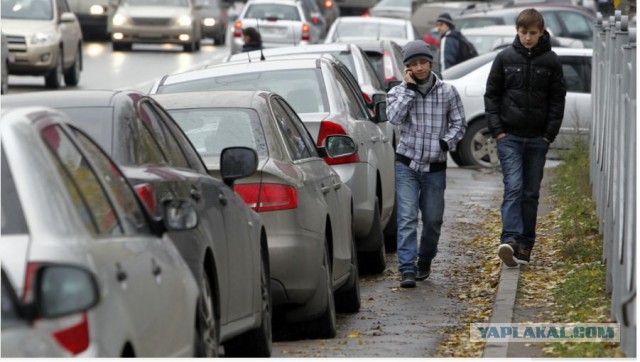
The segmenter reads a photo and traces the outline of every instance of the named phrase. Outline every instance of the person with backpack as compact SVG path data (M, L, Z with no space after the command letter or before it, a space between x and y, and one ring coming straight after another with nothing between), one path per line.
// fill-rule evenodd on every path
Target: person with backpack
M474 46L457 30L449 13L442 13L435 22L440 36L440 72L455 65L478 55L478 54Z

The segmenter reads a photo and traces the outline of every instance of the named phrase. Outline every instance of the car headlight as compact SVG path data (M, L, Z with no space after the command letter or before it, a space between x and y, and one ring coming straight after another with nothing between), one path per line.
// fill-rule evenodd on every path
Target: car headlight
M203 19L203 25L210 27L215 26L216 22L216 19L214 18L208 17Z
M53 42L55 36L51 33L42 32L38 32L31 36L30 41L29 43L33 45L41 45L51 43Z
M190 26L192 22L192 20L190 16L186 15L181 15L183 16L178 17L176 22L177 22L178 25L183 26Z
M106 8L101 5L100 5L95 4L90 7L90 14L93 15L102 15L107 13Z
M112 20L112 24L115 26L119 26L124 25L127 21L127 17L123 15L119 14L115 14Z

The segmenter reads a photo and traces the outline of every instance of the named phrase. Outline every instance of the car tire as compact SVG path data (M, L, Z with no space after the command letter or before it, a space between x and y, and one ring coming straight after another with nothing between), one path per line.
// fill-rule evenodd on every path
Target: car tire
M326 285L326 291L325 296L327 300L326 310L318 318L304 323L304 329L308 338L315 339L325 339L334 338L336 335L336 310L335 299L333 289L332 267L330 262L329 249L328 243L325 236L325 247L322 266L323 266L324 274Z
M339 290L335 294L336 311L343 313L355 313L359 311L361 306L360 290L357 253L355 246L355 240L352 236L351 245L352 252L351 259L351 274L347 283Z
M201 293L197 305L196 343L195 354L199 357L218 357L219 338L218 327L214 311L214 304L210 281L207 274L204 270L201 272L200 285L200 289Z
M63 69L63 56L62 49L59 50L56 62L55 68L50 71L45 77L45 85L47 88L56 89L60 88L62 86L64 74Z
M132 48L132 44L130 43L122 43L112 42L112 50L115 51L130 51Z
M223 30L214 40L214 44L217 45L224 45L226 41L226 34Z
M499 162L497 152L497 145L488 128L486 119L482 118L475 121L469 125L465 134L459 145L460 150L459 155L463 164L468 165L482 167L495 167L499 166Z
M384 230L384 234L385 246L386 252L393 252L397 251L397 201L395 201L391 216L387 225Z
M360 270L359 270L361 274L378 274L384 271L386 267L386 255L384 237L383 231L381 225L378 198L375 199L374 216L371 230L367 236L362 238L375 245L380 245L379 249L372 252L358 252L358 258Z
M265 245L261 254L261 273L260 278L261 298L261 325L257 328L249 331L229 341L224 344L225 357L270 357L272 352L272 309L271 304L272 300L270 270L268 252Z
M82 66L82 49L80 45L76 51L76 55L74 61L71 67L64 71L64 81L67 86L75 86L79 83Z
M0 94L7 94L8 92L8 79L9 73L8 66L8 62L6 62L6 63L2 65L1 82Z

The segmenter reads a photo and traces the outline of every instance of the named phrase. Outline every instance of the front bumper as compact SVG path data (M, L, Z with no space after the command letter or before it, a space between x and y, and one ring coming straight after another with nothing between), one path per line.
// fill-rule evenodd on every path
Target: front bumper
M200 39L194 39L195 35L192 26L180 27L176 26L168 27L144 26L112 26L112 41L119 43L167 43L184 45ZM189 36L189 40L185 41L179 39L181 34L186 34ZM122 34L122 39L117 39L115 38L116 34Z
M8 68L10 74L19 75L45 75L55 68L57 59L58 58L59 48L56 44L49 44L45 45L26 45L20 46L20 50L14 47L10 48L9 66Z

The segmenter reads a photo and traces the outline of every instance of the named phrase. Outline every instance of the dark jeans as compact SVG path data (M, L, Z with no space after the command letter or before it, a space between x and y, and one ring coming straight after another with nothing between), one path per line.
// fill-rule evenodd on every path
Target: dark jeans
M497 150L503 174L504 192L501 209L503 228L500 242L505 243L516 240L532 248L535 242L539 192L549 145L542 137L530 138L519 137L508 133L504 138L497 141Z

